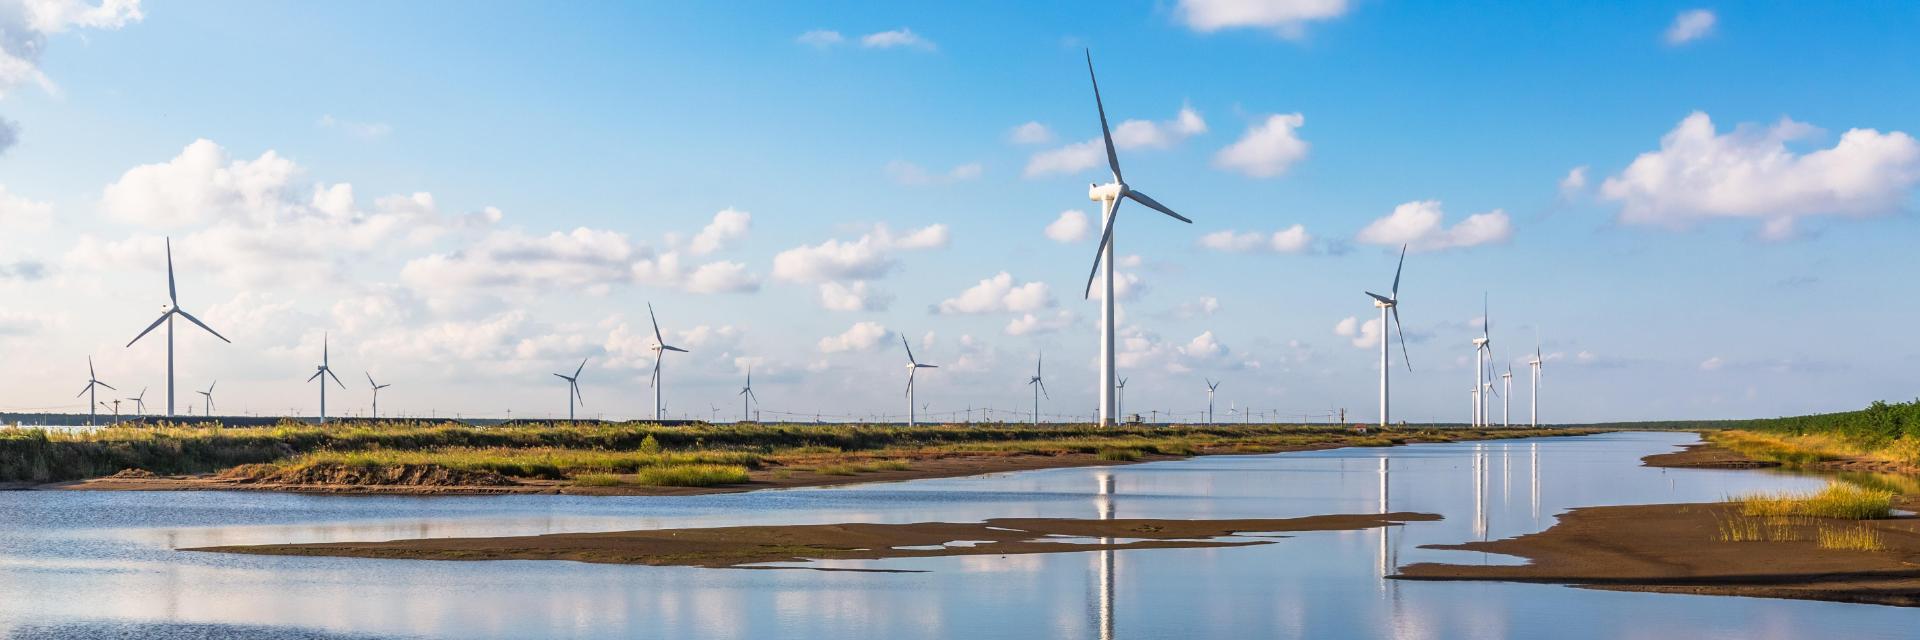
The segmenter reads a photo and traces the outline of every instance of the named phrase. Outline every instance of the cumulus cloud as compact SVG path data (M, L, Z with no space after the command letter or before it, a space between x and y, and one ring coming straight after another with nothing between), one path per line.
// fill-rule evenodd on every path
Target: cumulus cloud
M1055 332L1071 327L1077 320L1077 316L1068 310L1059 310L1051 315L1027 313L1011 320L1004 329L1004 333L1011 336L1036 335Z
M878 347L889 334L885 327L875 322L863 321L856 323L843 333L821 339L818 343L819 350L824 353L834 353L852 351L871 351Z
M819 284L819 302L823 308L836 311L884 311L891 303L894 297L879 290L866 281L860 280L847 283L830 281Z
M0 99L18 85L32 83L51 93L57 91L57 85L38 68L39 60L47 45L47 36L78 28L115 30L144 18L139 0L103 0L98 4L77 0L33 0L25 2L0 2Z
M1706 359L1699 364L1698 368L1703 371L1713 371L1721 369L1725 365L1725 361L1721 357L1715 356Z
M1304 28L1308 23L1333 19L1345 14L1348 10L1348 0L1180 0L1176 10L1177 15L1191 29L1204 33L1233 28L1252 28L1269 30L1284 38L1297 39L1304 36Z
M1588 178L1589 166L1582 165L1573 168L1558 183L1559 190L1562 198L1571 199L1585 191L1589 182Z
M751 213L728 208L715 214L711 222L692 238L687 247L687 252L692 255L706 255L727 248L747 235L751 224Z
M1078 210L1067 210L1060 213L1056 219L1045 227L1044 232L1045 236L1051 240L1061 243L1070 243L1077 242L1087 239L1090 235L1090 221L1087 214Z
M1045 125L1036 121L1031 121L1015 127L1009 132L1008 137L1010 141L1016 144L1044 144L1053 141L1055 137L1053 132Z
M983 174L983 165L976 163L969 163L958 165L941 174L934 174L917 164L910 162L897 160L887 163L886 172L890 179L899 184L911 186L922 186L948 184L975 179Z
M677 251L659 252L631 241L624 233L580 227L571 231L535 235L516 230L495 231L456 252L435 254L409 261L401 270L402 280L422 291L439 292L450 290L509 290L527 292L560 289L573 289L604 295L615 285L638 284L675 288L692 293L750 292L758 289L758 282L741 263L720 261L689 267Z
M1176 315L1185 318L1192 318L1206 316L1211 316L1221 308L1221 304L1217 297L1211 296L1201 296L1196 300L1183 303L1176 309Z
M1369 319L1363 322L1359 321L1357 317L1350 316L1336 323L1334 330L1336 335L1350 339L1353 346L1361 348L1371 348L1378 347L1382 338L1382 324L1378 318Z
M973 314L1011 312L1018 313L1036 311L1054 306L1054 300L1048 286L1043 282L1016 283L1014 279L1008 272L1003 271L994 276L980 281L957 296L941 302L935 306L936 312L944 314Z
M863 47L880 49L903 48L925 51L932 51L937 48L935 44L906 27L893 30L873 33L861 37L861 43Z
M50 225L52 220L53 208L50 203L38 202L8 191L4 185L0 185L0 228L11 230L42 229Z
M1236 253L1266 252L1275 253L1301 253L1310 248L1313 238L1300 223L1271 233L1255 232L1239 232L1224 230L1205 234L1198 241L1199 246L1216 251Z
M1670 45L1678 46L1704 37L1711 34L1717 22L1716 13L1705 9L1693 9L1678 13L1665 33L1665 40Z
M1184 139L1207 131L1207 125L1200 115L1189 106L1183 106L1174 119L1161 122L1141 120L1127 120L1114 127L1112 133L1115 147L1119 149L1162 149L1170 147ZM1029 159L1023 174L1030 178L1049 175L1071 173L1106 165L1104 141L1098 138L1093 139L1035 153Z
M1363 243L1393 246L1405 244L1415 251L1434 251L1506 242L1512 235L1511 222L1508 215L1500 209L1472 215L1450 227L1444 226L1444 215L1440 202L1435 200L1409 202L1399 205L1389 215L1375 220L1362 229L1356 236L1356 240Z
M895 253L902 251L944 248L950 240L948 228L943 224L930 225L905 235L896 235L883 224L874 226L870 231L851 241L832 239L816 245L806 245L783 251L774 257L773 278L798 283L816 283L839 280L868 280L887 275L898 263Z
M1304 116L1299 113L1269 115L1264 122L1251 126L1238 141L1216 153L1213 162L1216 167L1241 173L1254 178L1278 177L1307 155L1310 145L1298 137L1297 132L1304 123Z
M1164 341L1158 336L1133 326L1128 326L1121 329L1116 348L1116 365L1129 369L1159 369L1174 373L1185 373L1200 369L1241 369L1257 367L1257 362L1235 358L1231 349L1209 329L1184 342Z
M1620 221L1682 229L1702 219L1743 218L1763 221L1761 235L1774 240L1792 236L1800 218L1822 215L1864 216L1898 211L1920 178L1920 144L1906 133L1854 128L1842 134L1834 146L1801 154L1788 148L1788 143L1817 136L1819 129L1785 118L1769 127L1742 125L1727 133L1718 133L1707 114L1695 111L1661 139L1660 149L1640 154L1625 170L1601 184L1600 197L1621 204Z
M805 32L796 38L797 43L818 48L827 48L840 44L845 41L845 37L837 31L816 29Z

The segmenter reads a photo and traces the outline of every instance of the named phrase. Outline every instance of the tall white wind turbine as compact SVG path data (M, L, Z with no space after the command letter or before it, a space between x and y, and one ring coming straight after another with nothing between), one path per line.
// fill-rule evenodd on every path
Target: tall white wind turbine
M1089 51L1087 60L1100 120L1105 151L1114 180L1104 185L1089 185L1089 199L1103 204L1103 231L1084 297L1090 297L1095 276L1101 276L1103 293L1101 304L1100 337L1099 426L1110 426L1116 419L1115 319L1113 233L1118 207L1123 199L1130 198L1143 205L1184 222L1193 222L1143 193L1133 190L1123 178L1110 129L1104 111Z
M1475 404L1474 427L1488 426L1490 414L1488 396L1484 391L1491 390L1490 375L1488 368L1491 364L1492 354L1490 338L1490 308L1483 294L1483 336L1473 339L1476 360L1475 387Z
M1380 402L1379 427L1386 428L1390 423L1389 373L1390 369L1390 351L1386 333L1390 313L1392 318L1394 329L1398 331L1403 353L1403 360L1411 373L1410 359L1407 354L1404 338L1404 334L1397 311L1397 291L1403 268L1407 248L1404 244L1389 295L1383 296L1369 291L1365 293L1373 299L1373 305L1380 309L1381 316L1380 375Z
M391 386L391 384L377 384L371 376L370 372L366 372L366 376L369 383L372 396L372 419L378 419L378 395L380 390Z
M584 405L584 401L579 389L578 380L588 359L584 358L572 376L556 373L552 374L568 382L568 419L571 423L575 418L575 401L579 399L579 404Z
M1043 352L1037 359L1035 373L1028 382L1029 386L1034 388L1033 422L1036 427L1040 424L1040 414L1039 410L1040 400L1043 394L1050 400L1050 395L1045 389L1042 372L1043 358Z
M117 391L114 387L98 380L94 370L93 361L89 355L89 379L82 391L76 394L76 398L82 395L88 396L89 416L88 426L96 424L98 406L97 395L97 388L102 387Z
M916 419L916 405L914 404L916 371L922 368L939 368L935 365L919 363L914 357L904 332L901 336L908 360L907 369L909 373L905 394L908 402L909 413L908 418L908 427L914 426Z
M1206 425L1213 425L1215 392L1220 383L1207 378L1207 404Z
M747 371L746 381L745 385L738 394L742 399L743 405L742 422L752 421L750 406L750 402L757 402L757 397L752 390L751 379L752 368L750 364Z
M167 325L167 414L170 418L175 415L174 404L174 335L172 318L176 315L184 318L225 342L232 343L204 323L179 307L177 292L171 259L170 238L168 238L166 251L169 295L170 302L167 310L161 316L126 345L129 348L142 337L151 332L163 323Z
M214 389L217 385L217 380L211 382L208 389L203 391L196 391L198 394L203 396L203 417L210 418L215 406L212 399Z
M344 385L330 369L330 363L328 342L329 338L327 334L323 333L323 362L317 366L314 375L309 378L307 382L319 381L319 424L325 424L327 419L326 410L326 388L325 383L329 377L341 388L345 389Z
M664 387L662 365L664 358L664 352L669 351L686 353L688 350L666 344L649 301L648 306L650 318L656 337L656 341L652 348L656 357L650 384L655 390L655 411L654 420L659 421L664 420L665 414L663 391Z
M1531 383L1532 387L1531 398L1530 427L1538 428L1538 392L1543 362L1537 337L1536 344L1536 352L1534 356L1528 363L1531 369Z

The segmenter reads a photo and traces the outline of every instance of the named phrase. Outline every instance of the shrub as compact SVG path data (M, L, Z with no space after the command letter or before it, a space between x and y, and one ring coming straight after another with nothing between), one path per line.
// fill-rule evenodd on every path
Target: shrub
M1141 450L1132 448L1103 448L1098 450L1096 454L1099 459L1109 461L1137 461L1143 457L1143 453Z
M641 442L638 449L641 453L648 454L661 454L662 448L659 442L652 434L648 434Z

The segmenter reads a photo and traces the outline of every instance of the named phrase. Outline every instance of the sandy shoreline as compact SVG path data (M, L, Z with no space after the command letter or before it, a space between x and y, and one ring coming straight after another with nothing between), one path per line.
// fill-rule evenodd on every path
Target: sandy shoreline
M481 538L435 538L373 542L231 546L181 549L185 551L277 555L466 561L491 560L562 560L597 563L732 568L771 562L1054 553L1108 550L1250 546L1275 543L1273 535L1259 540L1220 540L1224 535L1353 530L1440 519L1438 515L1415 513L1310 516L1301 518L1219 520L999 518L977 523L955 523L784 525L651 530ZM1094 539L1098 541L1046 541L1060 537Z

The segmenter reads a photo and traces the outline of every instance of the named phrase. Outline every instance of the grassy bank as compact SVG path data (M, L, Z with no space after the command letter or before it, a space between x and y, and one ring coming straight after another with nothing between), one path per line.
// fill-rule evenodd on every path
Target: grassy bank
M1359 434L1345 428L1301 425L1260 425L1097 428L1091 425L1025 426L995 425L866 426L844 425L711 425L663 426L647 423L527 424L478 427L449 423L382 421L319 426L290 422L271 427L225 428L209 425L124 426L79 433L0 429L0 482L49 482L104 476L131 469L163 475L214 473L244 465L265 465L283 470L321 466L362 469L427 465L520 478L562 479L614 475L635 482L643 472L662 482L694 482L695 476L736 478L731 469L845 467L855 473L895 468L917 459L960 456L1100 454L1103 459L1123 461L1150 455L1191 455L1203 453L1250 453L1319 446L1382 446L1412 441L1434 442L1591 433L1572 429L1408 429ZM706 472L675 477L662 469L705 468Z
M1778 462L1786 466L1799 467L1826 461L1855 458L1876 459L1912 467L1920 466L1920 400L1902 403L1876 402L1866 409L1848 412L1744 421L1731 430L1708 434L1708 438L1716 443L1756 459Z

